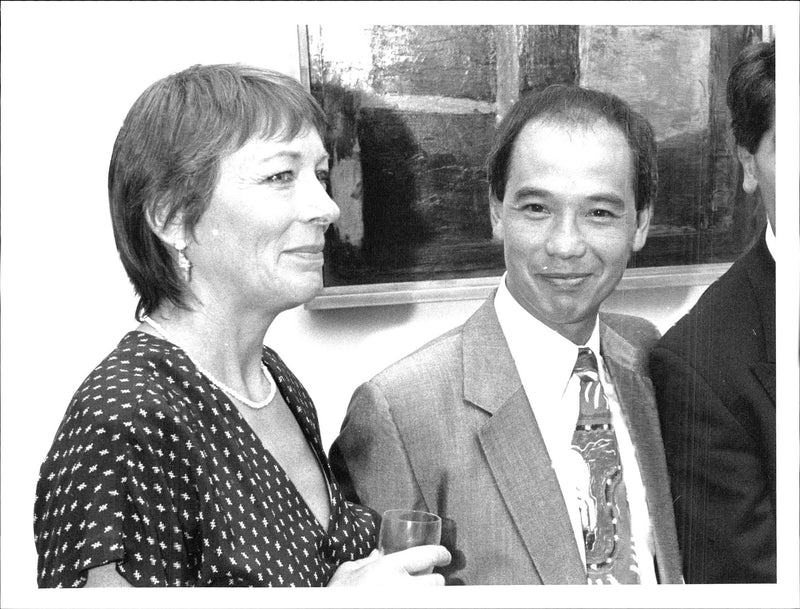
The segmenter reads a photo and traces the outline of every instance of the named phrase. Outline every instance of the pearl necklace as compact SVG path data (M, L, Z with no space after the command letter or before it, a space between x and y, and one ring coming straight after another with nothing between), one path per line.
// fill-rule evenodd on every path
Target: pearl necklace
M264 400L258 401L251 400L235 390L220 382L199 365L195 359L184 349L180 347L193 363L198 370L227 395L254 409L261 409L268 405L273 399L276 393L276 386L266 366L262 363L262 372L270 387L269 395ZM141 320L147 323L158 333L161 338L179 346L165 331L162 327L148 316L144 315Z

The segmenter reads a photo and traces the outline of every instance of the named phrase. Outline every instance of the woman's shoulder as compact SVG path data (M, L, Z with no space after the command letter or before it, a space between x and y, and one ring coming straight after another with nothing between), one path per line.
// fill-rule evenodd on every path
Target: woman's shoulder
M96 425L101 423L115 427L126 425L142 417L153 416L154 411L164 411L163 416L173 410L176 403L197 371L180 349L158 338L139 331L131 331L126 334L117 345L92 371L84 380L73 395L61 426L78 425L90 423Z
M86 378L76 393L93 389L118 387L121 380L143 383L149 380L165 378L170 375L173 379L200 375L197 369L185 353L178 347L162 339L140 331L130 331L122 338L117 345L95 368Z
M82 383L71 402L40 470L34 509L34 534L39 557L40 585L82 586L85 580L78 562L84 569L124 558L128 544L120 544L118 539L139 534L139 506L168 506L172 491L191 498L188 470L199 462L191 425L184 414L175 409L175 402L169 395L174 385L182 386L180 362L167 343L138 331L127 334ZM160 519L168 531L174 528L165 514L160 511L146 516Z
M122 376L145 376L149 369L154 369L165 362L170 356L169 344L164 341L146 333L134 330L126 333L118 343L91 372L83 382L78 391L86 390L99 380L106 379L114 380Z

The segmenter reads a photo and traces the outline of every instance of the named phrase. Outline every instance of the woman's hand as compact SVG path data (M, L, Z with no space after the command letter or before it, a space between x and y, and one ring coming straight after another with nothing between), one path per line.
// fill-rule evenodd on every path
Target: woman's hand
M328 586L342 586L417 585L440 586L444 585L443 575L430 573L431 568L448 565L452 557L445 547L437 545L425 545L411 548L388 555L384 555L376 549L366 558L341 564L329 581Z

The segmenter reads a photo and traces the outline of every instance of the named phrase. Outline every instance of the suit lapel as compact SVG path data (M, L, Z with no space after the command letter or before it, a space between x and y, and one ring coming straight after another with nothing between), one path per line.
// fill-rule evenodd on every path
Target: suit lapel
M760 383L771 400L774 405L777 402L776 391L777 382L776 381L776 363L772 362L761 362L751 365L751 370Z
M756 299L763 328L766 348L767 363L776 364L776 308L775 277L775 264L766 244L766 232L744 259L753 294Z
M492 415L478 432L479 440L500 492L544 584L586 584L586 578L558 481L550 464L550 458L495 313L493 299L489 299L465 325L463 333L464 385L464 399Z
M776 317L775 264L766 244L766 231L761 238L745 258L747 272L757 304L764 335L766 354L766 360L752 365L751 370L775 405L776 401Z
M633 361L636 349L605 324L601 324L601 340L603 360L613 381L626 422L645 490L646 501L652 527L659 583L676 583L674 573L680 573L681 564L669 564L669 557L678 555L674 527L674 515L665 458L661 448L662 442L653 391L649 379L636 371Z

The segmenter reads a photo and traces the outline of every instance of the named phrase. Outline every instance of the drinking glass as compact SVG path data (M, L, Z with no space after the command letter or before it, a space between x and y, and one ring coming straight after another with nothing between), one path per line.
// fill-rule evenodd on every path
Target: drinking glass
M415 546L426 545L436 545L440 544L442 521L438 515L418 510L392 509L383 513L378 542L378 549L385 554L389 554Z

